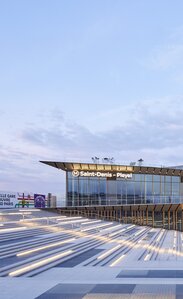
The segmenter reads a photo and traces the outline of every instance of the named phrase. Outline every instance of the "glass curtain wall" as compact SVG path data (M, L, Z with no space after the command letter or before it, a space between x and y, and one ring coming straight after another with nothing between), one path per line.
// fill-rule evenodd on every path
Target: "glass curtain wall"
M155 203L180 203L180 176L165 176L145 174L133 174L132 179L123 179L119 178L115 179L107 178L85 177L73 177L71 172L68 172L66 178L67 176L67 203L69 206L102 205L146 204Z

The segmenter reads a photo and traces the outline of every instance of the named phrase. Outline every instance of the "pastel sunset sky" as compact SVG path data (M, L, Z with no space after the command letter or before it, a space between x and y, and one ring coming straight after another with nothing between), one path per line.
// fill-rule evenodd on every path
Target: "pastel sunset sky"
M0 5L0 133L1 138L0 149L0 190L42 193L64 194L65 190L64 173L38 162L41 160L58 161L91 161L91 156L106 157L114 157L116 163L128 163L142 158L145 165L183 165L183 0L177 0L39 0L1 0Z

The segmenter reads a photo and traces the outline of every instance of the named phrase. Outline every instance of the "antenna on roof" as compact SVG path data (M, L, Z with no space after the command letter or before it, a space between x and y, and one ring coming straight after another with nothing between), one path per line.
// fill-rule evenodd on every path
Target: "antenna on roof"
M100 161L99 157L95 157L97 156L91 158L94 164L95 162L95 164L99 163L99 159Z
M113 164L115 160L114 161L114 157L110 158L111 157L104 157L106 158L102 158L103 163Z
M138 161L138 165L141 166L142 166L142 165L144 161L141 157Z

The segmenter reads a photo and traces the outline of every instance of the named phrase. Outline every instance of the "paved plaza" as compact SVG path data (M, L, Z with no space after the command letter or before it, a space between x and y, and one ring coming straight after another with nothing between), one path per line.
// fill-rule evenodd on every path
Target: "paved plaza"
M65 299L126 298L169 298L176 299L183 298L183 236L181 232L128 224L123 224L95 219L89 219L78 216L70 217L62 216L58 214L34 209L17 209L15 210L1 210L0 215L0 276L1 298L5 299L12 298L40 299L57 298Z

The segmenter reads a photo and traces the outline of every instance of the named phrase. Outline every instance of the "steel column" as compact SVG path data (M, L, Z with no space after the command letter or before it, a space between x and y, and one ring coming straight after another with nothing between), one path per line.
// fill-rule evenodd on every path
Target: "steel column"
M146 225L148 225L148 205L146 208Z

